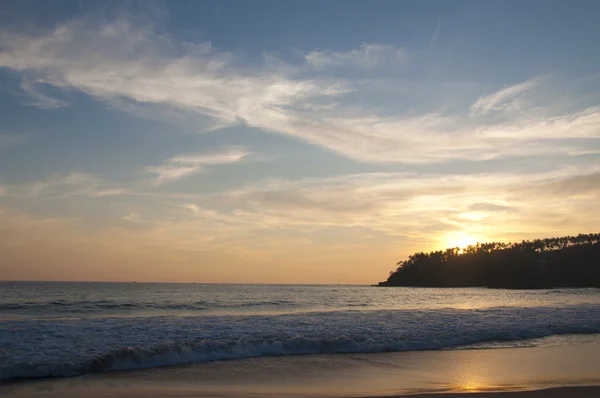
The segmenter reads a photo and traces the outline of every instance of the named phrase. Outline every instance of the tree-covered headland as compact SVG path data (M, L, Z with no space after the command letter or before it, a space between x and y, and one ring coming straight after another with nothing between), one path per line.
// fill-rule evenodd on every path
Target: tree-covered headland
M494 288L533 289L565 287L593 287L600 288L600 234L579 234L581 235L556 238L539 239L517 243L479 243L464 249L454 248L426 253L421 252L413 254L405 261L397 262L397 269L391 272L387 280L377 286L453 287L473 287L477 286Z

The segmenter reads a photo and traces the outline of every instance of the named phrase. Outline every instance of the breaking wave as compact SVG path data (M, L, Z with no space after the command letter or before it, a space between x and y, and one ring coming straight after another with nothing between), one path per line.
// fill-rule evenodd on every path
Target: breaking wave
M307 354L365 353L444 349L494 341L515 341L555 335L600 333L600 305L524 308L501 307L486 309L460 310L450 309L414 311L404 310L354 311L266 316L213 316L168 318L162 317L127 320L116 319L67 321L9 322L12 335L7 328L0 331L0 381L45 377L65 377L89 373L185 364L227 359ZM43 336L33 340L26 337Z

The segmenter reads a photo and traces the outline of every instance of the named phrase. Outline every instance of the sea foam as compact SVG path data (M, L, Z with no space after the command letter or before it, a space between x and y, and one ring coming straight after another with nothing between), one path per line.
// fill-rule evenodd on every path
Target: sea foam
M573 306L539 307L524 308L502 307L479 309L458 309L338 311L269 315L240 316L236 315L173 317L118 318L64 320L23 320L3 321L0 331L0 380L46 377L62 377L94 372L141 368L263 356L333 353L364 353L397 351L430 350L463 346L490 341L517 341L553 335L570 334L600 333L600 305L579 305Z

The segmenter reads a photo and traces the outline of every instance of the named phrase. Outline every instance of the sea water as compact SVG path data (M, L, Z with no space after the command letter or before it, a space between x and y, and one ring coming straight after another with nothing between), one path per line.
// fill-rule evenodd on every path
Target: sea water
M537 338L553 336L591 336L600 334L600 289L504 290L479 288L451 289L427 288L384 288L364 286L309 285L158 284L125 283L0 282L0 381L54 376L58 377L113 370L140 368L262 356L332 353L357 353L518 346L539 344Z

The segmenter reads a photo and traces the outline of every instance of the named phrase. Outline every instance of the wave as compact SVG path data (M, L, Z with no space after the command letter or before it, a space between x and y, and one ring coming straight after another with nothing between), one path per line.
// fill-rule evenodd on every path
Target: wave
M0 303L0 311L37 311L42 310L55 311L60 313L67 312L83 312L113 310L129 310L133 309L148 310L171 310L202 311L224 309L244 309L258 307L297 307L301 304L293 301L283 300L244 302L222 302L213 303L205 301L199 301L187 303L173 303L159 304L143 302L139 303L131 302L123 302L103 300L89 301L77 301L55 300L56 301L42 302Z
M225 316L178 318L145 318L137 322L130 320L27 322L12 322L7 326L44 339L34 339L39 346L23 345L34 340L22 334L11 342L9 334L0 333L0 345L8 348L0 352L0 381L46 377L65 377L89 373L187 364L219 360L284 355L392 352L454 348L495 341L515 341L567 334L600 334L600 306L583 307L515 308L499 308L482 310L380 311L364 312L358 311L250 317Z
M70 310L80 308L88 310L93 307L102 308L135 307L136 305L132 303L121 303L105 300L81 301L53 300L55 301L40 302L33 301L16 303L0 303L0 311L21 310L59 309Z
M438 350L495 341L512 341L545 337L552 335L600 333L600 328L593 331L587 328L564 330L555 333L535 333L499 335L494 333L476 338L461 338L444 340L418 341L407 341L401 338L377 339L366 337L354 337L343 335L332 337L314 337L296 336L285 340L271 339L208 341L160 344L150 347L128 347L109 352L95 359L83 367L82 373L137 369L162 366L169 366L223 360L241 359L257 357L321 354L400 352L411 351Z
M218 360L227 360L260 357L319 354L402 352L409 351L435 350L473 345L479 343L539 338L551 335L600 333L600 328L595 330L585 329L564 330L557 333L535 333L500 335L492 333L486 337L457 339L444 341L436 340L417 342L406 341L400 338L394 339L379 340L366 337L352 337L343 335L331 338L321 338L298 336L286 340L270 339L185 342L175 342L158 344L148 347L124 347L107 352L85 363L75 364L69 362L36 364L22 364L16 367L0 367L0 382L52 377L70 377L90 373L97 373L120 370L129 370L207 362Z

